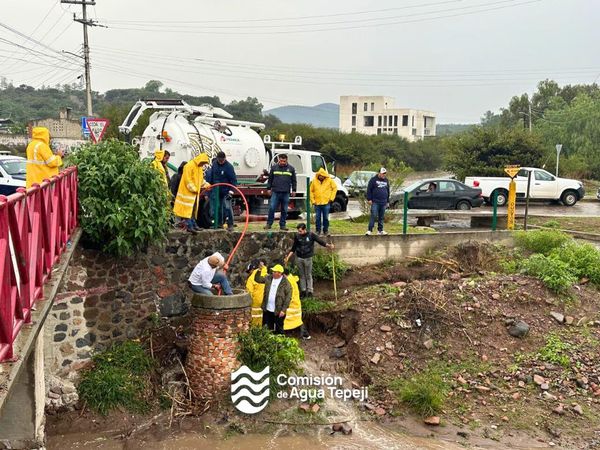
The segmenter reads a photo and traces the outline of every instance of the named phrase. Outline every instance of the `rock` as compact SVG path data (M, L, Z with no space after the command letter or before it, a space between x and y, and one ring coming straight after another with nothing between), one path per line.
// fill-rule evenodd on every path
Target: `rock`
M180 294L175 294L164 297L160 302L160 313L162 317L173 317L185 315L188 311L188 306L185 301L185 298Z
M533 377L533 382L539 386L540 386L546 382L546 381L542 376L535 374Z
M384 408L380 407L379 407L375 409L375 414L379 416L382 416L386 414L386 410Z
M552 410L552 412L559 415L563 415L564 413L564 408L562 404L560 404Z
M319 405L315 403L315 405L314 403L310 409L312 413L318 413L320 409L320 407Z
M512 394L512 398L515 400L519 400L521 398L521 394L518 392Z
M303 403L299 405L299 410L303 411L304 412L309 412L310 410L310 405L307 403Z
M574 412L575 412L579 415L583 415L583 411L582 407L579 404L575 404L572 408Z
M342 426L342 432L344 435L348 435L352 434L352 430L351 426L345 423Z
M491 388L484 386L477 386L474 388L480 392L487 392L491 391Z
M346 341L342 340L343 341L340 341L335 344L334 345L335 348L340 348L345 346L346 345Z
M484 355L481 356L481 360L484 362L487 362L489 360L488 356L484 354Z
M509 326L508 331L509 334L514 337L521 338L525 337L528 333L530 329L529 325L523 321L519 321L513 324L514 325Z
M457 379L457 381L461 384L467 384L467 380L465 380L460 374Z
M366 409L370 411L374 411L376 408L373 404L367 403L364 405Z
M467 432L463 431L457 431L457 435L460 437L465 438L463 439L468 439L469 436Z
M346 357L347 352L346 348L333 348L331 352L330 353L330 357L335 359L339 359L344 357L345 355Z
M332 431L335 432L342 432L343 428L343 425L340 423L336 423L332 425Z
M588 388L588 381L589 381L587 377L579 377L581 378L577 378L576 383L579 388L586 389Z
M540 388L544 391L550 390L549 389L549 384L547 383L542 383L540 386Z
M431 417L427 417L423 420L425 424L432 426L439 426L440 424L440 417L438 416L429 416Z
M566 316L565 318L565 322L567 325L571 325L573 324L575 319L573 318L575 317L570 316Z
M557 397L553 395L546 391L544 391L542 395L545 400L554 401L558 400L557 399Z
M431 339L429 339L425 341L424 340L423 345L426 349L430 350L432 349L434 345L434 341Z
M509 418L507 416L503 416L501 419L502 421L507 422L509 421Z
M390 350L394 348L394 344L391 342L386 342L385 344L385 348Z
M406 282L402 281L398 281L394 283L393 282L393 286L401 288L405 287L407 284Z
M384 332L389 332L391 331L391 327L386 325L382 325L380 328L381 331Z
M563 323L565 319L565 317L563 314L556 312L551 312L550 315L552 317L558 322L561 323Z
M370 362L376 365L380 362L381 358L381 354L379 353L375 353L371 359Z
M496 300L500 300L501 296L501 295L497 293L493 293L495 294L492 294L492 299Z

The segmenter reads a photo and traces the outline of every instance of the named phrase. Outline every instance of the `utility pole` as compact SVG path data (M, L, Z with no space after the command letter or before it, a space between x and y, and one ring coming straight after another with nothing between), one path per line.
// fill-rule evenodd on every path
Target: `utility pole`
M528 103L528 119L529 131L531 134L532 130L532 115L531 100L529 100Z
M86 94L87 116L89 117L93 116L91 83L90 68L90 61L88 37L88 26L97 26L96 21L90 20L87 19L87 13L86 6L93 6L96 4L95 0L61 0L61 4L73 4L82 6L82 18L79 19L74 16L73 20L82 24L83 28L84 43L83 47L84 55L84 62L86 89Z

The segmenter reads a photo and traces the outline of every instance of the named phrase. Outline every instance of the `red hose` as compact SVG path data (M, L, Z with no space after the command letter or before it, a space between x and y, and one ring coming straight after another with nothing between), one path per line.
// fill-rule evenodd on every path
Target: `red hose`
M235 190L242 197L246 210L246 218L244 228L236 244L230 254L226 262L226 265L229 265L241 242L244 237L249 225L249 206L246 198L242 192L235 186L227 183L216 183L211 185L208 189L202 190L201 194L209 191L213 188L219 186L226 186Z

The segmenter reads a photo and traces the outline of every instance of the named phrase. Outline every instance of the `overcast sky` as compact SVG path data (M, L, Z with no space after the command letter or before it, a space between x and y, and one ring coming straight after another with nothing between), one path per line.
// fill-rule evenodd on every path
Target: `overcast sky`
M151 79L159 79L172 89L191 94L220 96L224 101L255 96L268 108L291 104L312 105L327 102L339 103L339 95L384 95L396 97L396 105L437 111L438 123L477 123L484 112L505 106L513 95L533 91L538 81L550 77L562 84L591 83L600 77L600 0L382 0L375 2L352 0L228 0L219 2L203 0L96 0L96 6L88 8L89 16L110 28L90 28L93 89L101 92L114 88L138 87ZM76 58L59 62L60 56L51 50L81 52L82 26L72 21L73 13L81 14L81 6L62 5L56 0L2 0L0 23L22 32L25 37L0 27L0 74L17 84L24 83L37 86L75 81L82 71ZM36 66L22 60L39 60L44 52L44 66ZM2 38L31 49L13 47ZM39 39L48 49L27 38Z

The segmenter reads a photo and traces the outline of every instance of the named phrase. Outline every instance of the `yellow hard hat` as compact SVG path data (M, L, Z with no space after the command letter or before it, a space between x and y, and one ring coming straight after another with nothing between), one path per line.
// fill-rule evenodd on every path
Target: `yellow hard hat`
M277 264L271 268L271 271L276 272L284 273L284 269L283 266L281 264Z

